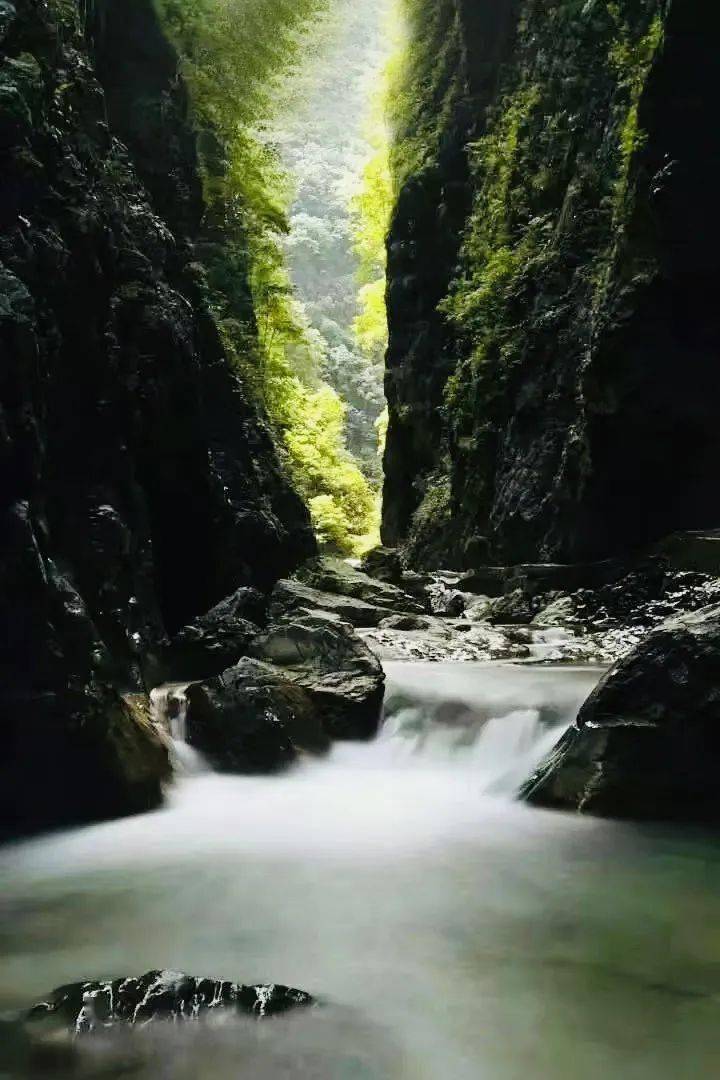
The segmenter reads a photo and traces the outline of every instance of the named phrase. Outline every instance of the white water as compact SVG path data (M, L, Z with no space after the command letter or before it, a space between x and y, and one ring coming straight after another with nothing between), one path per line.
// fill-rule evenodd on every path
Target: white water
M715 929L720 868L716 846L701 838L530 810L510 800L519 761L525 771L573 714L598 672L499 665L388 665L390 720L374 744L337 746L330 758L271 779L196 775L180 781L168 808L154 814L62 833L7 848L0 856L0 1006L19 1006L66 980L139 972L157 965L234 979L288 982L325 997L331 1005L314 1015L231 1036L164 1037L162 1052L131 1075L146 1078L265 1078L461 1080L584 1080L716 1077L720 1063L720 940Z
M154 722L166 730L171 739L172 762L174 770L177 774L191 776L201 774L209 770L203 755L187 743L187 712L188 704L185 692L188 684L184 683L167 683L153 689L150 694L151 708Z

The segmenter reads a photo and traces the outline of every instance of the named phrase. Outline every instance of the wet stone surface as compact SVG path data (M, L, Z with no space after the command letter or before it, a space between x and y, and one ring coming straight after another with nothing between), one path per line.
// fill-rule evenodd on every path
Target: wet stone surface
M120 1025L143 1025L158 1020L187 1021L197 1020L212 1012L227 1011L260 1019L314 1004L313 998L305 992L278 984L252 985L195 977L168 970L153 970L141 976L74 983L54 989L46 1001L35 1004L26 1015L29 1022L52 1021L80 1036L90 1035L97 1031Z

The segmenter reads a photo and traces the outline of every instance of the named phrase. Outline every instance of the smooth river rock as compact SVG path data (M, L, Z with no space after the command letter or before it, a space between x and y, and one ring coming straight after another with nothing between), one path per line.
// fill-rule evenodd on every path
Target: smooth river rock
M402 566L397 549L379 546L366 553L361 562L361 568L363 572L380 581L398 585L401 583L402 573Z
M720 604L666 621L608 671L580 711L577 720L523 788L522 796L534 804L624 818L710 821L720 816Z

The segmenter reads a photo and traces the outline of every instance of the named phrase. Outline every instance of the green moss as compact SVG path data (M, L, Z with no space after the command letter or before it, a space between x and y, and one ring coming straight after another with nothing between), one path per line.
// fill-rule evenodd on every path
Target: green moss
M639 124L639 108L641 96L654 59L663 42L664 28L662 17L658 13L653 19L647 32L638 39L622 16L619 3L608 3L608 9L616 25L617 35L611 46L609 59L618 76L620 92L628 98L622 105L625 110L625 118L620 125L619 144L619 163L615 191L615 215L619 219L627 215L632 194L630 182L632 162L635 155L643 146L645 138Z
M482 136L468 147L472 196L454 279L439 308L447 321L443 433L455 530L466 528L466 537L487 528L498 456L496 436L517 412L517 398L529 384L537 397L546 374L559 367L568 372L567 389L574 373L589 360L600 327L617 323L633 292L653 275L652 256L629 241L644 142L642 100L655 57L663 42L665 0L522 0L512 50L502 70L479 72L483 85L497 84L489 110L483 105L474 120ZM471 68L484 43L461 37L474 29L457 25L454 4L428 0L406 0L413 53L399 71L406 84L397 96L394 160L397 179L417 178L419 191L425 174L439 167L444 145L456 138L459 120L475 104L456 76L465 56ZM420 533L428 527L428 509L424 501L416 519ZM400 417L402 400L393 406ZM527 409L542 407L533 399Z
M659 13L648 14L654 4L634 4L635 18L621 14L619 3L580 4L566 0L557 0L548 6L527 2L520 25L518 52L526 61L510 69L504 88L489 117L487 132L470 150L476 193L463 244L459 272L442 309L455 328L460 359L447 384L445 400L450 425L459 438L475 410L477 382L482 364L511 364L527 351L529 338L544 331L531 312L537 297L554 291L560 301L549 313L557 318L590 282L608 281L619 229L632 210L632 164L644 138L639 126L639 103L653 59L662 42L663 22ZM605 92L611 136L597 145L597 118L582 117L588 104L598 109L598 86ZM581 258L588 264L583 274L574 272ZM582 129L593 121L596 128Z
M446 473L439 472L430 476L427 481L425 494L414 516L411 535L408 540L411 547L420 547L432 542L433 537L443 532L452 521L452 496L449 477Z
M390 121L393 135L390 160L393 179L397 191L408 176L433 165L437 158L442 137L463 90L461 32L455 5L429 0L399 0L401 17L405 24L405 41L394 60L389 73Z

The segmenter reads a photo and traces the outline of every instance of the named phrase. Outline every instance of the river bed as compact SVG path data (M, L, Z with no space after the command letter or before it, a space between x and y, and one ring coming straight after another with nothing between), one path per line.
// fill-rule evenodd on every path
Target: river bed
M599 675L598 669L489 664L388 664L387 722L377 741L338 745L326 760L309 762L280 777L256 778L202 774L180 779L166 808L153 814L59 833L7 847L0 852L0 1009L22 1007L62 982L143 972L157 966L234 980L284 982L318 994L328 1005L291 1019L192 1033L161 1029L120 1059L115 1048L93 1062L87 1075L189 1078L277 1077L362 1080L577 1080L713 1077L720 1071L720 928L717 916L720 873L719 847L701 834L592 820L529 809L512 800L516 786L572 717Z

